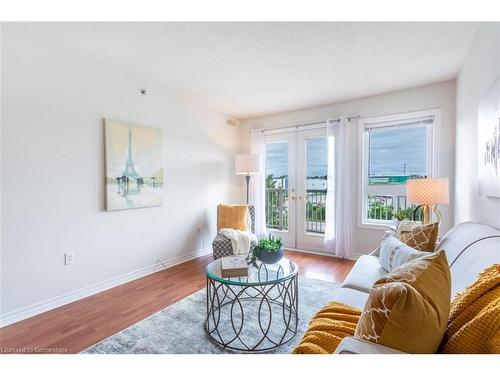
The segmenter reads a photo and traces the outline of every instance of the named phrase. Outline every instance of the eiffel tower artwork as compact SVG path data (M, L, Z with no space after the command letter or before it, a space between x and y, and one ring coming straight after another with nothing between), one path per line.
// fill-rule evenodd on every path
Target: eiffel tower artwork
M132 129L133 128L129 127L128 132L128 150L126 162L125 167L123 173L123 175L129 178L130 179L136 179L138 178L138 174L135 168L132 153Z
M161 206L163 199L163 188L162 147L163 137L161 129L115 121L105 119L106 154L106 186L107 210L116 210L145 207Z

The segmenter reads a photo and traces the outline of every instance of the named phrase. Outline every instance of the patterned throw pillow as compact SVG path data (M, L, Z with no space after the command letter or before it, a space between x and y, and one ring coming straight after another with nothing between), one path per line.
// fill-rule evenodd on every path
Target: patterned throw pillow
M413 259L424 256L430 254L427 252L419 251L413 248L406 245L393 236L388 236L382 241L380 248L379 260L380 264L385 270L389 272L396 268Z
M423 251L432 252L435 250L436 241L438 233L438 223L432 223L422 226L416 226L412 229L408 231L398 228L396 235L397 239L409 246L415 249Z
M376 282L372 288L356 329L355 336L360 339L376 343L409 353L436 353L444 334L450 310L451 278L445 252L441 250L426 256L412 260L394 270Z
M398 236L402 233L406 232L410 232L417 229L421 229L423 225L421 221L413 221L406 219L405 219L401 221L397 227L396 234L396 236Z

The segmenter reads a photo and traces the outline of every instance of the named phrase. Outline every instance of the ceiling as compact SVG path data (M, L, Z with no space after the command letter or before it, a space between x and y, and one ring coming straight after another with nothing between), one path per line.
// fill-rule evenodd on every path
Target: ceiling
M156 81L188 99L241 119L267 114L311 107L455 78L478 28L478 23L369 23L312 22L227 23L212 23L71 23L16 24L15 28L52 41L58 41L73 53L98 62L115 66Z

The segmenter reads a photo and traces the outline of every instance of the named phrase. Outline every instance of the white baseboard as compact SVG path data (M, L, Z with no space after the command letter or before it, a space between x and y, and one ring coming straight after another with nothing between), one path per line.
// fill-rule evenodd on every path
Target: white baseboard
M11 312L6 313L0 316L0 327L4 327L20 321L40 314L90 296L95 294L120 285L185 262L196 258L205 255L212 253L212 248L208 248L196 251L177 257L171 259L163 260L155 264L114 277L105 281L101 282L52 298L37 303Z
M333 254L325 252L319 251L300 249L286 247L285 250L304 253L308 254L324 256L335 258L339 258ZM358 259L360 255L355 253L353 257L346 258L352 260L356 260Z

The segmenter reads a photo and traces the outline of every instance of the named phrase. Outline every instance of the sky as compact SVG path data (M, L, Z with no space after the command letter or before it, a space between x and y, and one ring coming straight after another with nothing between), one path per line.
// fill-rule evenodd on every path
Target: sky
M426 157L427 127L410 127L412 128L386 129L372 130L370 137L369 175L387 175L391 176L408 175L426 175ZM406 174L404 174L404 169L406 163Z
M278 143L270 143L266 144L266 158L265 163L266 175L282 176L288 174L288 142L280 142Z
M371 131L370 140L369 171L371 175L403 175L404 166L406 162L406 174L426 175L426 151L427 134L426 127L410 127L412 128L386 129L379 129ZM307 139L306 150L306 177L322 176L327 174L327 145L326 138ZM288 146L287 142L266 144L266 175L282 176L288 174Z
M306 141L306 177L323 176L327 174L327 145L326 138L315 138ZM288 174L287 165L288 167L288 146L287 142L281 142L277 143L271 143L266 145L266 175L282 176Z

